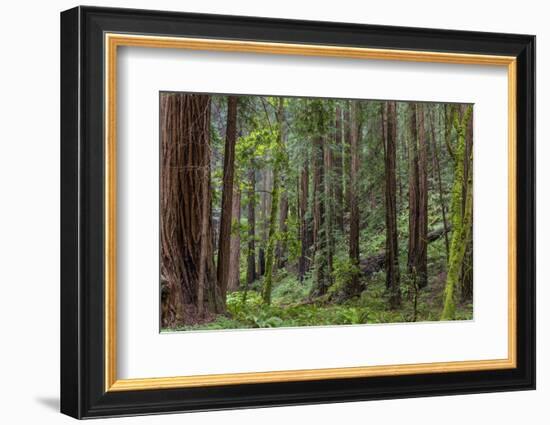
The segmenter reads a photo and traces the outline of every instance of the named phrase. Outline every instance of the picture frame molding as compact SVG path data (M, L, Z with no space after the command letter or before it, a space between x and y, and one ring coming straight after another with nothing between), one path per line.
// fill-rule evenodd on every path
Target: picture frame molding
M534 36L360 25L107 8L80 7L61 13L61 102L62 279L61 283L61 411L77 418L228 408L311 403L527 389L535 386L535 309L534 76ZM508 66L509 81L509 259L509 294L508 359L346 368L120 380L116 376L116 59L117 47L129 45L162 48L179 48L264 53Z

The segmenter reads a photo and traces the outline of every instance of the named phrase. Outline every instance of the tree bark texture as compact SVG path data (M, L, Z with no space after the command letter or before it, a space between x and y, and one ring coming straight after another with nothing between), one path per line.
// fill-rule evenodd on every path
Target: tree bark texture
M269 305L271 302L271 293L273 285L274 263L275 246L277 229L277 217L279 208L280 192L280 174L282 166L282 158L284 154L283 128L284 124L284 99L280 96L278 108L278 128L277 143L273 171L273 181L271 197L271 208L270 212L268 236L265 260L265 275L264 284L262 290L262 298L264 303Z
M427 260L428 209L428 160L425 123L424 104L417 104L418 144L418 235L416 264L417 274L417 280L419 288L426 287L428 283Z
M173 94L161 94L161 189L160 212L161 262L162 296L161 321L163 327L171 327L180 324L204 311L215 313L224 309L217 286L213 260L213 246L211 214L210 169L210 97L205 95Z
M230 253L230 245L232 218L234 173L235 151L235 147L237 136L237 97L233 96L228 96L227 101L227 119L225 145L224 153L223 184L220 227L218 249L217 275L218 283L223 301L224 305L225 303L229 277Z
M248 172L248 178L249 182L248 193L247 218L248 224L248 236L247 259L247 272L246 279L248 285L255 281L257 276L256 271L255 239L255 230L256 226L255 213L256 206L255 199L256 177L255 169L251 167Z
M434 120L435 109L432 109L430 116L431 120L431 134L432 146L433 156L432 154L433 162L433 166L435 174L437 179L439 200L440 206L444 227L448 228L446 207L443 194L443 188L441 174L441 169L439 155L439 149L436 136L435 129L435 118ZM447 233L445 233L445 242L447 261L449 257L449 239Z
M418 280L418 266L417 262L419 249L418 244L420 231L418 219L419 213L419 172L418 165L419 157L418 153L417 116L417 108L415 103L409 103L409 132L408 155L408 188L409 220L408 258L407 265L408 272L415 284Z
M391 309L398 309L401 303L398 238L397 221L396 184L396 154L397 132L397 121L396 104L393 100L383 105L384 138L385 168L385 190L386 212L386 286L389 290L390 296L389 303Z
M357 101L352 101L350 115L350 172L348 194L349 192L350 221L349 244L349 257L352 264L357 270L357 272L352 273L351 280L347 287L348 292L352 294L357 294L361 291L358 271L360 258L359 247L359 214L358 197L359 149L359 132L360 128L358 120L359 110L359 105Z
M300 281L303 281L305 274L309 271L311 262L311 247L312 243L311 230L311 220L308 213L309 197L309 164L307 158L300 174L300 189L299 187L300 197L299 207L300 215L300 232L301 248L299 262L299 277Z
M455 316L456 303L455 302L455 289L459 282L460 274L466 250L470 240L472 227L472 207L473 201L472 180L471 175L465 183L464 166L463 162L466 149L466 129L472 113L472 107L470 104L460 120L456 112L453 120L457 133L457 145L455 153L455 173L452 194L451 213L452 211L452 235L450 253L447 270L447 274L444 295L444 305L441 320L453 320ZM466 183L467 188L466 193L465 214L462 216L463 192L463 187Z
M241 193L237 186L234 190L232 201L232 221L230 241L229 275L228 276L228 291L232 292L238 290L240 286L240 232L241 206Z

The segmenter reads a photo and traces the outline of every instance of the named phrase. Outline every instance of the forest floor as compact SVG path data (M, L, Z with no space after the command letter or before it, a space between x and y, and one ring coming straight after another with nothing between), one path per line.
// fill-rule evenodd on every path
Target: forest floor
M312 283L311 277L299 283L294 274L287 274L282 269L273 288L271 305L264 305L260 295L262 280L256 281L249 289L230 293L227 297L227 313L211 317L209 322L162 330L165 332L191 330L216 330L227 329L346 325L414 322L414 300L406 287L402 293L402 307L397 310L388 310L388 298L385 287L385 272L381 271L371 276L365 283L366 288L358 297L336 304L330 303L331 291L326 296L310 299ZM427 287L419 291L417 301L416 322L431 321L439 321L442 307L442 298L445 281L445 272L432 277ZM472 302L457 304L455 320L471 320L473 315Z

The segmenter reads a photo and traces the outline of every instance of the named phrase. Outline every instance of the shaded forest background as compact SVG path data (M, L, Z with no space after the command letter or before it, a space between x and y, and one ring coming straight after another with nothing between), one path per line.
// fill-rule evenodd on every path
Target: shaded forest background
M211 329L404 322L409 321L471 319L473 315L472 173L473 105L379 101L160 93L161 136L160 210L161 214L160 266L161 280L161 328L165 330Z

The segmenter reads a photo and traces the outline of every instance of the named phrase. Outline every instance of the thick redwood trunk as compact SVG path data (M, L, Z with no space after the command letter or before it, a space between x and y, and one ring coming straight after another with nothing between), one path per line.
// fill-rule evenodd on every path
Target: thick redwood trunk
M230 243L232 216L232 205L235 155L235 146L237 135L237 97L230 95L227 99L227 115L226 136L224 153L223 186L220 228L218 248L217 278L220 291L224 304L228 285L230 256Z
M198 312L202 310L217 312L221 310L220 298L217 289L213 258L210 180L210 97L205 95L169 94L161 94L161 144L160 207L161 215L160 220L162 297L161 320L163 328L192 322L197 319Z

